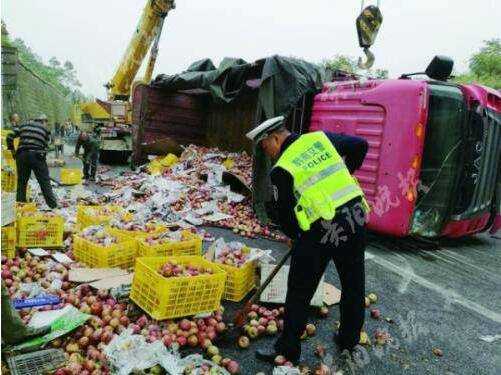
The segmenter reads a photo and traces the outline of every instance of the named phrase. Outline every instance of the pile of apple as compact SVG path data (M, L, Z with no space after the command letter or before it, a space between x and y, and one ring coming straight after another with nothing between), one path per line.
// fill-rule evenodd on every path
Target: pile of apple
M91 216L112 216L117 214L117 211L108 206L104 205L102 206L91 206L85 207L84 212L86 215Z
M174 277L189 276L195 276L213 274L213 270L211 268L189 264L181 264L173 260L172 260L165 263L158 268L158 273L166 278Z
M167 231L162 233L151 235L142 240L146 243L151 246L165 244L175 241L183 241L189 239L188 231L184 230L180 230L176 231Z
M283 317L285 310L283 306L277 309L269 309L263 306L253 304L250 311L247 316L247 323L243 328L244 335L240 336L238 339L237 344L240 348L244 349L248 347L251 339L256 339L260 336L265 335L274 335L283 329Z
M137 219L131 220L127 220L126 218L122 217L123 218L115 219L109 223L111 227L117 229L129 231L136 231L150 233L156 230L159 226L155 223L146 223L141 221Z
M206 353L210 360L216 364L221 366L227 370L231 374L237 374L240 370L238 362L227 357L223 358L220 353L219 349L215 345L205 346Z
M24 210L21 212L21 216L24 217L33 217L42 215L45 217L51 217L51 218L59 216L57 212L53 211L43 211L45 212L36 211Z
M198 178L194 179L194 176L198 176L206 172L205 160L204 156L211 153L224 155L211 159L217 162L223 162L230 154L223 152L216 148L208 148L191 145L186 150L195 156L189 162L189 167L194 168L198 172L188 176L184 175L180 176L172 175L168 171L170 179L171 178L193 188L189 190L186 196L182 196L179 200L171 205L172 209L176 211L180 211L188 204L193 210L201 207L203 202L207 202L213 199L211 190L200 188L202 181ZM233 217L219 221L216 225L232 229L237 233L243 236L251 238L255 238L259 235L278 240L282 240L283 236L270 230L268 227L260 225L254 213L249 198L239 203L223 201L218 202L218 207L221 212ZM250 186L252 181L251 170L252 172L252 160L245 152L237 154L231 154L234 164L230 171L239 176Z
M25 283L40 282L41 287L49 290L52 282L57 279L61 280L61 289L68 290L71 286L68 280L68 272L69 266L54 262L48 262L41 259L26 252L26 248L21 248L17 250L20 256L10 259L4 256L1 257L1 277L7 288L10 296L14 296L18 298L27 298L26 293L18 291L21 283Z
M119 242L118 238L106 232L103 226L91 226L84 229L79 235L81 237L89 241L102 246L108 246Z
M232 229L234 233L250 238L256 238L259 236L270 238L276 240L285 240L284 236L272 230L268 226L264 226L260 224L251 206L251 202L247 199L241 202L219 202L218 206L221 212L226 213L232 217L217 222L217 225L226 228Z
M376 345L381 346L382 346L391 341L392 339L391 335L386 331L381 330L377 329L374 334L374 337Z
M53 340L50 345L55 348L61 348L66 352L69 363L66 367L58 370L58 374L82 374L92 375L109 373L103 352L104 348L113 338L117 334L128 328L135 334L139 334L145 337L148 342L160 341L167 347L181 347L202 348L209 353L219 353L218 348L212 344L226 329L226 325L223 321L222 309L205 318L155 321L144 315L132 321L126 314L126 306L118 302L108 294L107 290L92 291L88 285L82 285L76 291L72 290L64 294L64 301L77 307L81 311L92 315L90 320L67 337ZM235 368L233 363L228 366Z
M244 251L244 245L237 249L231 247L226 244L225 248L221 250L217 257L216 256L215 262L218 263L235 267L242 267L246 263L249 258L249 254Z
M205 363L198 367L195 368L195 365L188 365L183 371L183 375L218 375L219 373L216 367L210 365L210 364Z
M84 313L93 315L86 324L73 331L70 335L53 340L50 344L52 348L60 348L64 350L68 361L66 367L57 370L55 374L65 375L72 374L97 375L110 373L103 350L113 337L131 325L130 321L126 314L126 306L118 302L105 290L94 291L85 283L75 290L61 291L60 295L65 304L74 306Z
M239 348L244 349L248 348L251 339L256 339L260 336L265 335L274 335L283 329L284 322L283 318L285 311L284 306L277 309L269 309L263 306L253 304L250 311L247 316L248 323L243 328L245 335L240 336L238 339L237 344ZM300 339L305 339L315 335L316 331L315 325L308 323ZM278 366L287 366L292 367L292 363L282 356L277 356L274 363ZM325 314L325 310L323 310L322 314Z
M216 148L211 148L190 144L185 150L181 158L182 161L187 159L186 155L192 155L189 159L189 166L205 173L207 167L203 164L207 161L222 164L226 159L231 158L233 161L233 165L229 170L243 179L248 186L250 186L252 181L252 159L245 151L237 153L229 153ZM208 158L209 154L218 155Z

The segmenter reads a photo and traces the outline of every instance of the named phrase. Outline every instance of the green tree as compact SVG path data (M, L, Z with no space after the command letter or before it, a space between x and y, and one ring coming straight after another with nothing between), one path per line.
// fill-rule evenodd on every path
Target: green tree
M65 95L68 95L84 97L83 93L79 92L81 85L77 78L77 74L73 64L69 61L65 61L63 64L55 57L51 57L46 65L41 57L36 54L22 39L18 38L11 42L13 46L17 48L20 60L29 68L42 78L49 82ZM75 89L78 93L74 93Z
M454 80L459 83L478 83L497 89L501 89L501 39L493 39L484 41L484 44L477 53L473 54L469 60L469 71L457 76Z
M76 70L75 70L73 65L70 61L66 61L63 65L63 79L66 84L67 85L71 87L76 88L81 87L81 83L78 81L77 76Z
M349 56L338 54L331 59L323 61L325 68L332 71L339 70L349 73L358 74L360 70L357 65L357 63L355 59Z
M388 70L384 69L375 69L373 74L373 78L380 79L388 79L389 77L389 75Z
M325 59L322 63L326 70L333 72L337 70L352 74L358 75L362 75L377 79L388 79L388 70L384 69L376 69L362 70L358 67L357 60L350 56L339 54L330 59L326 60Z
M51 59L49 61L49 65L54 69L60 68L61 64L57 58L55 57L51 57Z

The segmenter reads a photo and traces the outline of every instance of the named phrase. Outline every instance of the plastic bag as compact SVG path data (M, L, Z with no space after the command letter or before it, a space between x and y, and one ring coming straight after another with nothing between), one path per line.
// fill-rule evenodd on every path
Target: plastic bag
M127 329L117 336L105 347L104 352L111 366L115 369L115 373L119 375L127 375L135 370L145 370L159 364L171 374L181 374L177 365L180 357L173 351L166 348L160 340L152 343L147 343L145 338L141 335L133 334L131 329Z
M231 192L233 191L228 191L227 196L228 203L229 202L235 202L237 203L242 202L245 198L245 196L237 193Z
M210 186L218 186L222 184L222 176L225 169L224 167L218 164L208 163L203 164L208 168L208 172L207 183Z
M22 295L22 294L26 294L26 298L34 298L40 295L46 294L45 288L41 287L41 286L39 282L33 282L31 283L21 283L18 291L14 296L14 297L18 297Z
M202 368L205 367L210 369L210 375L229 375L229 372L225 369L213 363L212 361L206 360L199 354L194 354L186 357L178 361L177 365L179 366L180 370L179 374L199 375L202 374ZM173 375L175 373L169 372Z
M182 191L186 190L186 186L178 181L174 181L170 179L163 177L161 178L156 178L154 181L154 185L161 191Z
M236 241L227 242L222 238L218 238L211 246L214 250L215 259L219 257L223 251L227 249L231 251L242 250L246 245L240 242ZM248 248L249 250L248 256L246 262L257 260L262 261L266 263L275 261L275 258L271 256L273 250L264 250L256 248Z
M219 209L217 205L217 201L213 200L212 201L206 202L202 202L202 207L198 209L197 208L194 212L199 215L203 215L211 213L219 212Z
M273 369L273 375L300 375L301 373L298 368L293 367L293 368L285 366L278 366Z
M81 312L74 307L58 318L52 323L50 332L40 337L35 338L13 348L14 350L33 349L45 345L56 338L60 337L70 332L76 328L82 325L92 316Z

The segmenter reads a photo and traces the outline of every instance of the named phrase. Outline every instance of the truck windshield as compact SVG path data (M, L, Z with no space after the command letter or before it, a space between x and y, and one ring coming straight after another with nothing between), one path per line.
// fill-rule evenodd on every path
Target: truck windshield
M421 173L418 186L418 196L411 226L411 233L419 236L432 237L439 235L446 219L449 217L456 193L462 160L461 155L461 147L464 136L464 130L465 108L463 94L459 88L452 86L430 83L429 88L429 110L425 136Z

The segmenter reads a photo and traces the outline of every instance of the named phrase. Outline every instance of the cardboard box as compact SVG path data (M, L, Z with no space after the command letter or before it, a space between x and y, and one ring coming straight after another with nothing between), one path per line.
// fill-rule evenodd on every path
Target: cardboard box
M2 191L1 204L1 222L3 226L13 223L16 219L16 193L14 192L11 193Z
M290 266L284 265L261 295L260 302L284 304L287 291L287 281ZM316 291L310 303L313 306L322 306L324 303L324 276L322 276ZM261 280L264 280L272 271L275 265L271 264L261 264Z

